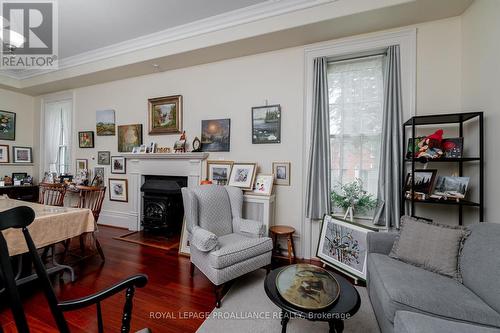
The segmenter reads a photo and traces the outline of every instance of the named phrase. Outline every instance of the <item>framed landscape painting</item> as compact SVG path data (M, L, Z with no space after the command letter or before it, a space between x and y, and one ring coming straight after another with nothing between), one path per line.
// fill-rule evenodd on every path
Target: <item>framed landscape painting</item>
M230 119L216 119L214 120L202 120L202 133L201 144L202 142L201 150L205 152L230 152Z
M362 280L366 280L367 237L367 233L376 231L376 229L367 227L342 220L325 214L323 221L317 252L317 256L324 262L349 274Z
M0 140L15 140L16 120L16 114L13 112L4 111L0 110Z
M112 136L116 134L115 119L115 110L97 110L96 113L96 132L97 136Z
M252 143L256 144L281 143L281 109L280 105L269 105L271 106L252 107Z
M179 95L164 97L148 99L149 111L149 135L160 134L166 134L181 133L182 127L182 96Z
M231 171L234 161L221 161L223 160L212 161L208 160L207 163L207 179L211 181L217 185L227 185Z
M124 125L118 126L118 152L132 152L134 147L141 146L143 141L142 136L142 124L133 124L129 125Z

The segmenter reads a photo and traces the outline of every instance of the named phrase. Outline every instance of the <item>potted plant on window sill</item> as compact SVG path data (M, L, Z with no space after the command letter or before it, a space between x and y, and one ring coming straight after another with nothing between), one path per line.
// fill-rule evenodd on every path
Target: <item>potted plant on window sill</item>
M344 209L345 213L343 219L347 219L348 215L350 221L354 221L354 212L356 211L361 213L371 209L375 208L377 204L377 200L373 198L373 195L364 190L362 180L357 178L352 182L344 184L339 184L331 191L331 199L334 206Z

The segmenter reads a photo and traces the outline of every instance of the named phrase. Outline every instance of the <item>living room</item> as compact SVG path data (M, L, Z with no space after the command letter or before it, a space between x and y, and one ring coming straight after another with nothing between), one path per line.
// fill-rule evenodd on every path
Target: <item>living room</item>
M493 129L499 114L495 80L500 74L498 51L500 1L492 0L255 0L179 1L43 1L31 8L29 2L4 0L0 16L3 22L0 76L0 170L6 176L0 180L1 269L0 326L5 332L99 331L208 332L328 331L343 332L500 332L500 292L492 278L500 266L492 240L500 236L494 199L497 160L494 145L499 134ZM79 303L63 302L97 293L125 279L123 284ZM35 250L26 246L24 228L28 223Z

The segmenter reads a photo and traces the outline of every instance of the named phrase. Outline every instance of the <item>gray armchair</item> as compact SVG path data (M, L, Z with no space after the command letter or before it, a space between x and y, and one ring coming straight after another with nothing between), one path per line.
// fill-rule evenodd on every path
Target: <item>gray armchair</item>
M262 267L269 269L273 245L270 237L264 237L266 230L261 222L242 218L243 193L239 188L227 186L206 185L189 188L182 188L182 192L187 228L189 234L191 258L191 275L193 274L195 265L213 284L216 298L216 307L220 307L221 294L220 290L226 282Z

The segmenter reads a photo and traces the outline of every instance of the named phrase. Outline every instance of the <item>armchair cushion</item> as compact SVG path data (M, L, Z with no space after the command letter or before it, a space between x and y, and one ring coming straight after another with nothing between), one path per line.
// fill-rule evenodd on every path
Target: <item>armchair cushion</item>
M238 218L239 219L235 219L235 223L234 223L237 227L237 231L242 234L249 237L261 237L263 236L265 227L262 222L248 219Z
M273 247L272 241L269 237L255 238L251 238L235 233L230 234L219 237L219 249L210 253L208 257L210 267L217 269L221 269L271 251Z
M207 252L212 250L216 248L218 244L218 240L217 236L213 233L197 226L194 226L192 230L191 240L191 244L199 250L203 252Z

